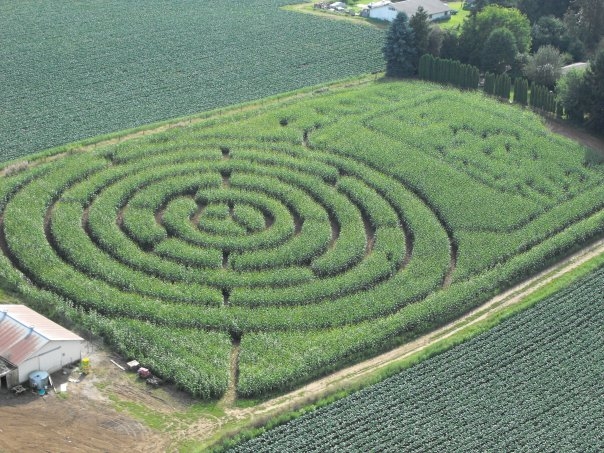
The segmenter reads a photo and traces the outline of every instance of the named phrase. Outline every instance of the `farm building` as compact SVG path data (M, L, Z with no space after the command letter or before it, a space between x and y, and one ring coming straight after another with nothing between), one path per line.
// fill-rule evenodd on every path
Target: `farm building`
M393 21L399 12L404 12L409 17L413 16L421 5L428 15L430 21L436 21L449 19L452 13L452 9L447 4L439 0L406 0L394 3L386 0L373 3L368 5L368 17L381 20Z
M40 370L52 373L71 363L81 359L82 338L23 305L0 305L0 387L11 387L26 381L31 372Z
M583 62L578 62L562 67L561 70L563 75L573 70L579 70L581 71L586 70L589 65L589 63Z

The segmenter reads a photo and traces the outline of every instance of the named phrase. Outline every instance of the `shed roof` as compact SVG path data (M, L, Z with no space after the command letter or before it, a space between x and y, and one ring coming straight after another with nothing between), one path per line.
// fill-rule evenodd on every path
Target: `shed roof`
M378 8L383 6L390 5L392 2L389 0L382 0L374 2L368 4L367 7L370 9Z
M0 305L0 357L17 366L50 341L63 341L67 340L82 341L82 338L27 307L23 305Z
M577 62L579 63L575 63L562 67L562 74L565 74L572 70L584 70L588 68L589 63L585 62Z

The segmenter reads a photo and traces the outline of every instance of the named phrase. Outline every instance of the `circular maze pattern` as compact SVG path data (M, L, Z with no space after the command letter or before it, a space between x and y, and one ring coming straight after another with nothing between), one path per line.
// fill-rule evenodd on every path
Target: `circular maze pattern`
M90 153L76 153L6 178L8 196L3 201L1 246L13 265L37 286L50 291L87 310L94 310L108 316L146 320L163 325L235 332L319 328L346 325L390 314L442 285L452 261L447 235L434 213L400 181L364 162L334 151L314 149L307 145L307 136L298 143L275 140L269 143L244 137L232 138L200 136L178 140L157 137Z

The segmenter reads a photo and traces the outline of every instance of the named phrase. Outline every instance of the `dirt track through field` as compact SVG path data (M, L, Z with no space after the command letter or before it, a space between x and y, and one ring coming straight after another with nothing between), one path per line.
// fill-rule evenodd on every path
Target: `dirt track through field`
M580 251L522 283L495 297L459 319L413 341L386 353L334 373L287 394L265 402L253 408L244 410L232 409L227 412L231 415L240 417L244 413L254 416L264 415L270 413L281 413L306 401L328 393L334 389L348 387L364 377L424 349L440 340L451 336L465 327L475 324L504 309L519 302L555 279L569 272L590 259L604 253L604 238Z
M124 373L115 369L113 364L102 364L100 357L96 367L100 375L101 367L105 367L99 389L88 383L72 385L65 400L51 395L44 399L30 395L17 399L0 394L0 411L5 421L0 424L0 452L32 450L54 451L175 451L180 441L206 441L233 420L251 424L283 413L338 390L352 387L360 380L432 345L522 300L556 278L565 274L591 258L604 253L604 238L491 300L452 323L383 354L336 372L289 393L272 399L250 408L236 408L234 386L223 401L226 415L221 417L205 416L183 422L175 418L160 432L146 426L127 413L117 411L114 405L99 399L98 394L112 394L124 401L133 401L153 411L168 415L185 412L190 401L176 403L172 400L159 401L154 391L134 385L123 377ZM547 121L551 130L580 142L604 155L604 141L562 122ZM99 146L118 143L126 140L204 121L199 118L162 126L152 130L136 132L126 136L83 147L77 150L84 152ZM452 250L452 264L443 285L448 287L455 264L456 250ZM252 105L218 113L218 117L258 107ZM231 360L237 368L238 345L234 344ZM65 153L41 160L48 161L62 157ZM312 92L298 94L293 97L313 96ZM365 78L357 84L366 83ZM0 176L7 171L0 170ZM407 250L406 262L410 256Z
M93 374L80 384L70 384L66 399L53 394L44 399L33 395L17 397L0 394L0 412L5 420L0 427L0 452L27 451L72 452L80 451L101 452L141 451L150 452L177 451L182 442L203 442L224 431L227 426L237 423L239 427L254 424L301 406L337 390L351 387L361 379L425 348L520 301L556 278L565 274L591 258L604 253L604 238L491 300L458 320L391 351L334 373L287 394L249 408L232 407L234 400L226 400L225 415L202 414L192 417L182 418L195 401L186 395L169 387L155 390L133 380L133 376L117 368L110 360L120 358L102 348L92 354ZM113 403L115 399L144 408L145 413L159 414L163 421L163 429L153 429Z

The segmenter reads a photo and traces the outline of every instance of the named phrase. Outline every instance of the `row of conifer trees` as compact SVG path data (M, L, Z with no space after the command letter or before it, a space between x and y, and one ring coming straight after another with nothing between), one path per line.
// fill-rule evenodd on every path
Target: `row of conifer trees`
M554 94L545 86L533 83L529 84L525 78L515 78L512 85L512 79L506 74L495 74L486 72L484 83L484 92L490 95L509 100L511 96L511 90L513 85L513 102L552 113L557 113L558 108ZM420 79L453 85L463 89L477 89L479 85L479 69L474 66L463 64L459 61L439 58L429 54L425 54L419 59L418 74Z

